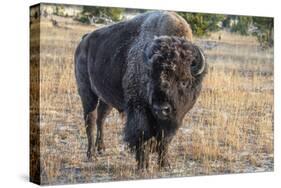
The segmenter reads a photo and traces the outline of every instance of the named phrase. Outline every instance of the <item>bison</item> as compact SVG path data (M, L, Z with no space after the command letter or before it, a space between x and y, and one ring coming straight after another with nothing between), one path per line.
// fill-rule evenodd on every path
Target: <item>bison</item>
M192 32L188 23L181 17L175 13L166 11L156 11L141 14L130 20L118 23L98 29L83 36L75 52L75 72L78 90L82 103L88 141L87 157L91 158L97 148L98 153L105 149L103 141L103 122L113 107L126 115L126 121L124 129L124 140L135 154L139 169L147 169L149 164L149 153L158 152L158 160L159 168L169 166L168 155L168 146L180 125L185 115L194 105L200 93L203 78L207 71L205 58L201 49L192 42ZM95 147L94 142L93 130L96 123L97 129ZM94 112L97 107L97 113Z

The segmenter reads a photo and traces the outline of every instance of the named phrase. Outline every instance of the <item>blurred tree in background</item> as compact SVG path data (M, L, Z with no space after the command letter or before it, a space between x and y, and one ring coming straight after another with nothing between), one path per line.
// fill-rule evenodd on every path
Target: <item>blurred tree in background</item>
M254 32L253 33L256 37L257 35L258 40L263 47L268 47L266 46L273 47L274 43L274 23L273 18L265 17L253 17L253 25L258 29Z
M249 32L249 28L252 23L252 17L246 16L232 16L233 22L234 23L230 25L230 28L233 33L234 32L238 33L242 35L247 35L251 34Z
M221 23L225 18L225 16L223 15L213 14L195 13L191 13L179 12L178 14L184 18L190 25L192 29L194 34L197 36L201 36L208 35L208 33L213 31L217 31L220 29L220 25Z
M83 9L82 14L88 15L91 16L102 17L106 17L110 18L114 21L118 21L122 19L123 8L114 8L104 7L100 7L84 6Z
M59 16L64 16L64 7L62 6L55 6L53 11L55 12L52 14Z
M191 26L194 35L199 37L207 35L211 32L217 31L223 29L229 30L230 32L234 32L243 35L252 35L256 36L261 46L265 48L273 46L274 39L273 38L273 33L274 27L273 22L273 18L265 17L244 16L228 15L213 14L197 13L189 13L181 12L177 13L184 18Z
M123 16L124 9L120 8L101 7L86 6L83 6L83 10L80 16L77 20L83 23L87 23L87 24L91 23L91 19L95 18L96 23L102 23L106 22L115 21L113 22L120 21L122 18L122 14Z

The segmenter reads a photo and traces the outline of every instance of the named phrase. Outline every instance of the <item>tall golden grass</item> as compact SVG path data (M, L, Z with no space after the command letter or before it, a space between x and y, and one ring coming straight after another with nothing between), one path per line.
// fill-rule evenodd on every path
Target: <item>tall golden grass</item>
M81 25L72 21L67 22L58 20L58 26L53 26L51 21L47 19L42 19L40 24L36 23L31 24L31 31L35 32L39 25L41 29L40 38L40 147L41 184L59 184L150 178L203 175L249 172L273 171L273 61L273 49L263 51L259 49L258 44L253 37L244 37L224 32L214 33L207 38L194 39L200 45L211 41L219 46L205 50L209 66L209 71L204 81L202 93L193 109L186 115L183 125L178 132L170 147L171 169L166 169L159 171L155 162L156 156L151 156L152 165L147 172L137 172L136 163L133 156L122 141L122 135L123 123L117 111L113 111L105 122L105 139L106 151L94 161L87 161L86 156L87 141L82 114L81 102L77 92L74 74L74 65L73 58L75 49L83 34L95 30L94 26ZM36 61L37 56L31 56L31 62ZM223 36L218 41L218 35Z

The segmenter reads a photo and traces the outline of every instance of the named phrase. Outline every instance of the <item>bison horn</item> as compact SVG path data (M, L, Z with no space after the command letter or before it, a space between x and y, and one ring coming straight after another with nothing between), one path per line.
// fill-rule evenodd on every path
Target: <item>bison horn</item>
M199 60L199 62L195 62L197 63L193 66L192 64L192 68L195 76L199 75L203 73L205 69L206 63L205 57L202 51L199 47L195 47L196 49L197 50L198 50L200 55Z

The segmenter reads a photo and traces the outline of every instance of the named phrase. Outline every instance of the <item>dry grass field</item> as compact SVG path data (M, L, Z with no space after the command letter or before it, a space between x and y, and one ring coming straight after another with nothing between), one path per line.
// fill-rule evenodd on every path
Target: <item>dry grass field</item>
M112 112L105 122L105 139L106 151L93 161L88 161L86 157L87 141L83 119L81 102L77 92L74 74L74 65L73 58L75 49L84 33L94 30L94 26L81 25L69 19L63 18L57 18L58 23L55 27L50 20L43 18L40 24L41 31L40 38L40 57L31 56L31 62L40 59L40 150L41 184L58 184L107 181L168 177L207 175L253 172L273 171L274 166L273 145L273 102L274 95L273 78L273 49L261 50L254 37L248 37L231 34L227 32L214 33L205 38L195 38L194 41L204 49L209 65L209 71L204 81L202 93L194 107L185 117L183 125L177 133L170 147L171 169L158 170L156 162L156 156L151 156L152 164L147 172L137 172L135 159L122 140L122 130L124 125L117 110ZM35 21L31 25L31 35L38 31L39 23ZM31 37L31 50L34 41ZM31 71L35 68L31 63ZM221 40L217 39L221 34Z

